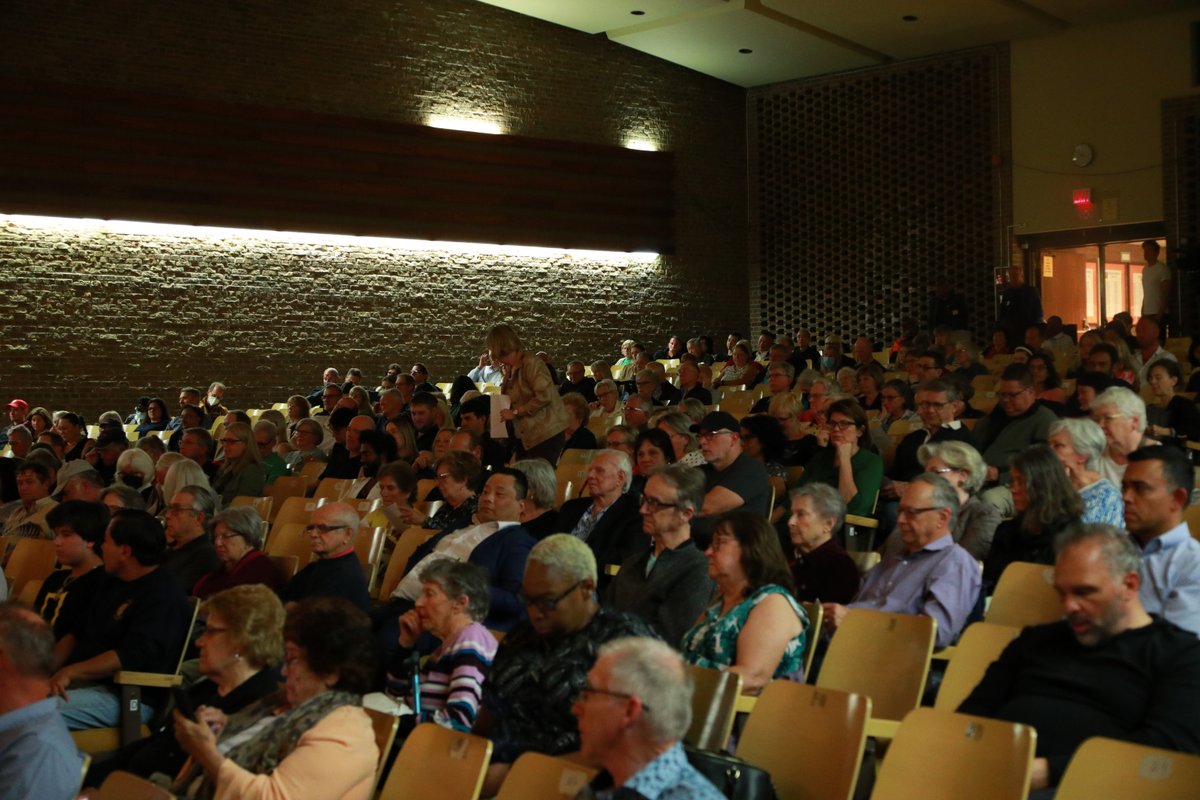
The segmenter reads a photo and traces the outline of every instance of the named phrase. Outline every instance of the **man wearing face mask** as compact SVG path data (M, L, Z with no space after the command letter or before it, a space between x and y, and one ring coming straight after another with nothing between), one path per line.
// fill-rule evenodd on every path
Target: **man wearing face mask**
M821 356L818 369L825 375L836 374L838 370L847 367L853 368L855 366L853 360L844 354L844 344L842 338L837 335L830 335L826 339L821 352Z
M224 416L229 413L229 409L223 405L223 398L226 388L224 384L220 382L213 382L210 386L204 401L205 403L205 410L209 417L213 419Z

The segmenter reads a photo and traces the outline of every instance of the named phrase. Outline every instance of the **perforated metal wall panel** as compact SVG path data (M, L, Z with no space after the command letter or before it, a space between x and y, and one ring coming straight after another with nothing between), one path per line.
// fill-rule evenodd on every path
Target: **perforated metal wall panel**
M749 120L751 232L750 277L752 322L767 329L790 332L803 325L818 336L833 333L892 341L901 320L912 315L924 324L930 290L937 276L946 276L969 298L972 329L981 339L994 315L995 268L1006 263L1007 227L1010 223L1008 51L1003 45L844 74L749 90Z

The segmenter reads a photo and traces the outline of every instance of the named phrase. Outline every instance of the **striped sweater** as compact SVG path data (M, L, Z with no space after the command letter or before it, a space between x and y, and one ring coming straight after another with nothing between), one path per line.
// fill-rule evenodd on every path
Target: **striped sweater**
M421 721L432 721L442 726L469 732L478 714L483 683L489 671L498 646L497 641L488 629L477 621L467 626L456 636L445 641L425 662L421 670Z

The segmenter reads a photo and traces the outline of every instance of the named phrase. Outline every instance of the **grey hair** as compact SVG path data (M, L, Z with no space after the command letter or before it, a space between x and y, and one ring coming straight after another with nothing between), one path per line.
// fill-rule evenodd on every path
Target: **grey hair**
M311 428L316 439L315 444L319 445L323 442L325 434L324 427L318 422L310 418L306 418L300 420L297 424L297 429L307 426Z
M657 417L656 427L660 425L665 425L671 434L684 435L689 438L688 451L695 449L696 443L696 434L691 431L693 421L690 416L680 411L669 411Z
M474 622L481 622L487 617L490 606L488 570L478 565L446 558L440 558L433 561L422 569L419 576L422 583L436 583L451 600L466 595L468 602L466 612Z
M175 494L187 487L197 486L211 489L210 482L200 465L188 458L181 456L181 460L177 461L168 468L162 484L164 500L169 503Z
M109 421L113 421L118 424L123 424L123 418L118 412L109 410L111 411L106 411L100 414L97 420L97 425Z
M928 483L932 488L930 503L937 508L947 508L950 512L947 528L952 531L956 526L960 508L958 495L954 487L946 480L938 475L927 473L920 473L912 479L911 483Z
M799 487L790 493L790 499L794 501L805 497L809 498L815 513L825 519L834 518L835 522L832 533L836 535L841 529L844 523L847 509L845 502L838 491L830 485L822 483L810 483Z
M1112 577L1118 580L1130 573L1139 571L1141 562L1141 552L1130 536L1120 529L1104 523L1087 523L1070 526L1055 539L1055 552L1060 559L1067 549L1075 545L1093 541L1099 542L1101 555Z
M624 637L609 641L600 647L597 657L610 659L611 667L609 681L609 690L639 697L645 707L642 721L647 735L654 743L671 742L682 739L691 724L692 712L693 681L678 652L660 640L647 637Z
M33 439L33 434L31 429L22 425L15 425L9 432L9 438L10 440L15 436L31 443Z
M526 564L536 563L562 574L574 581L597 580L597 566L595 556L591 548L583 541L568 533L557 533L540 541L531 549Z
M954 469L967 471L968 475L963 488L969 494L973 494L979 490L986 480L987 466L978 450L963 442L952 440L925 444L918 449L918 461L923 467L930 458L938 458Z
M122 507L127 509L138 510L146 510L146 503L139 491L127 485L121 484L114 484L104 489L100 495L101 502L110 495L115 496L119 499Z
M1098 409L1105 406L1113 406L1126 416L1135 417L1138 421L1138 432L1144 432L1146 425L1146 408L1144 400L1136 393L1130 389L1122 387L1110 387L1102 392L1093 399L1090 405L1093 413Z
M214 531L217 524L223 524L231 531L241 536L252 547L256 549L262 549L264 539L262 519L258 512L251 506L240 506L226 509L212 517L211 526Z
M1085 469L1093 471L1097 469L1101 457L1107 446L1107 441L1102 428L1093 420L1086 418L1066 418L1053 422L1049 428L1049 436L1065 431L1071 440L1072 446L1076 451L1087 458Z
M628 492L632 483L633 473L633 467L631 459L624 451L613 449L605 449L596 452L592 460L593 463L602 458L606 458L616 461L616 467L623 472L625 477L622 492Z
M822 384L826 391L826 396L831 397L835 394L840 393L840 388L835 380L822 376L813 379L810 385L810 390L818 384Z
M532 501L538 508L545 509L553 508L557 491L557 480L555 472L548 462L543 459L525 459L513 463L510 467L517 470L525 476L527 485L526 499Z
M691 509L698 513L703 504L705 489L705 477L702 471L694 467L679 463L663 464L652 470L650 474L660 477L670 485L675 491L677 496L676 503L679 507Z
M598 382L593 388L593 392L598 392L603 389L617 392L618 390L616 383L611 379L605 379Z
M130 448L121 453L116 462L116 469L119 473L127 467L143 476L143 487L153 482L155 475L155 466L154 461L149 454L142 450Z
M183 493L190 494L193 498L193 508L196 512L204 514L210 525L212 518L220 506L220 497L207 485L187 485L177 490L168 501L172 500L175 494Z
M320 507L334 512L333 517L339 524L351 529L352 531L357 532L361 524L361 520L353 506L344 502L333 502Z
M253 432L257 432L261 430L268 432L273 441L278 437L278 426L270 420L265 419L261 419L253 425Z
M797 384L811 387L812 383L822 378L821 373L817 370L810 368L806 368L799 373L796 379Z
M29 678L50 678L55 672L54 636L51 627L34 612L14 602L0 604L0 650L19 675Z
M690 397L677 404L681 411L686 416L691 419L692 423L699 423L709 411L699 398ZM701 365L706 367L709 365Z
M649 415L653 413L653 402L637 394L633 394L625 399L626 408L631 405Z

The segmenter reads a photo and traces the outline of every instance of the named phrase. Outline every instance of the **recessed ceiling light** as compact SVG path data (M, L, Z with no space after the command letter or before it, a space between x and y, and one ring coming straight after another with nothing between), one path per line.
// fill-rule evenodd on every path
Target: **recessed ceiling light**
M914 22L918 20L918 16L909 14L911 15L904 15L902 18L903 21L908 22Z
M750 54L754 51L753 50L749 48L741 48L737 51L742 54Z
M640 16L645 14L646 13L642 10L634 10L630 11L630 15Z

